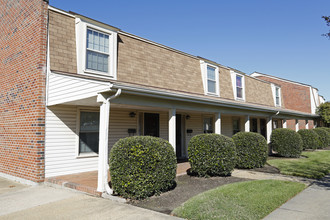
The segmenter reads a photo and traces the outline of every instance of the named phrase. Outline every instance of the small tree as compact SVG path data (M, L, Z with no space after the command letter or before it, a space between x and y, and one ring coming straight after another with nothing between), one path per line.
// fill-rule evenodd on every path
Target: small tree
M318 108L317 107L317 112L321 117L322 121L323 120L327 127L330 127L330 102L326 102L321 104L320 104Z
M330 16L322 16L322 17L326 22L328 27L329 25L330 27ZM329 40L330 38L330 30L328 33L324 34L322 34L322 36L326 36Z

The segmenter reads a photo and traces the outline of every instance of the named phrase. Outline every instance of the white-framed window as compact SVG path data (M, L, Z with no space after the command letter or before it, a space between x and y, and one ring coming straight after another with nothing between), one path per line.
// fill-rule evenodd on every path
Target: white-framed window
M78 73L86 75L93 76L105 77L115 79L117 78L117 32L113 30L102 27L97 26L86 21L81 20L80 18L76 18L76 37L77 65L77 69Z
M235 134L239 132L240 132L240 119L238 118L233 118L233 134Z
M280 88L279 87L275 87L275 102L276 106L281 106L280 93Z
M245 76L242 74L236 73L235 71L231 70L230 72L231 76L233 89L234 97L237 100L244 101L245 99Z
M281 107L282 103L280 102L282 102L281 97L281 87L278 86L272 83L271 85L273 96L274 101L274 105L277 107Z
M201 66L202 80L203 78L204 94L207 95L216 96L220 96L219 81L219 67L212 64L207 63L204 61L200 61Z
M213 117L204 117L203 120L203 129L204 133L213 133Z
M78 109L77 126L77 147L76 154L79 158L80 157L98 156L99 144L99 125L100 121L99 116L100 115L98 111L96 111L89 109Z

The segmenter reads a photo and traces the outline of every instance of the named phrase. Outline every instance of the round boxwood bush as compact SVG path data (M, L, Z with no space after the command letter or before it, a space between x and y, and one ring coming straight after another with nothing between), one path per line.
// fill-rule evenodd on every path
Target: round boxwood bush
M321 128L314 128L316 129L312 129L318 134L319 138L319 148L322 149L328 147L330 144L330 136L329 134L325 129Z
M317 133L311 129L302 129L298 131L298 133L301 137L303 142L303 150L308 149L315 149L319 148L319 138Z
M110 152L110 168L111 182L114 192L126 198L141 199L157 194L157 195L172 188L175 184L176 170L177 165L176 156L173 148L169 142L163 139L149 136L135 136L121 139L115 143Z
M263 167L266 162L268 154L268 147L266 139L261 135L257 133L251 132L237 132L232 138L236 146L237 158L237 160L236 167L241 168L252 168Z
M271 136L271 146L273 150L277 152L280 156L287 157L296 157L296 158L300 157L302 151L302 147L303 143L302 139L298 133L292 130L285 128L280 128L273 130Z
M188 146L188 152L189 160L191 167L191 172L198 176L204 176L202 177L213 176L230 175L235 166L236 162L236 152L235 145L232 139L223 135L215 134L201 134L193 137L191 139Z

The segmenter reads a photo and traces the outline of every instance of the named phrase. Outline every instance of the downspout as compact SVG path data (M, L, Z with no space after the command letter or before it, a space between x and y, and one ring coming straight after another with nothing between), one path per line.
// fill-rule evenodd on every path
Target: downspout
M108 140L107 138L106 143L104 164L104 168L106 172L104 172L104 176L103 177L105 181L104 181L106 193L110 195L113 193L113 190L109 187L108 180L109 161L109 157ZM115 94L107 98L103 103L108 106L108 116L110 113L110 101L120 96L122 90L119 88ZM107 123L108 129L109 127L109 119Z

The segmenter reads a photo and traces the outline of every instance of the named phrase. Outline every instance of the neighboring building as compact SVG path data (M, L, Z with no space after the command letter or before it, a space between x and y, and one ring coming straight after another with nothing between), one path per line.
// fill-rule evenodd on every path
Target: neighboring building
M261 133L269 141L272 128L289 126L287 119L299 120L311 129L314 125L314 120L318 118L314 110L320 102L317 90L309 86L312 93L305 87L298 93L290 94L290 89L280 80L274 82L255 74L249 75L201 57L194 56L125 32L117 28L75 13L63 11L47 5L46 1L39 0L21 1L8 1L0 0L0 15L5 14L0 25L1 72L0 105L0 152L1 156L0 175L40 182L49 177L95 170L99 170L98 190L102 192L106 190L107 155L114 143L121 138L136 135L148 135L160 137L169 141L175 149L178 159L187 158L187 145L192 136L202 133L216 133L230 136L240 131L251 131ZM291 95L297 104L292 106L288 100ZM311 94L319 101L311 102Z

